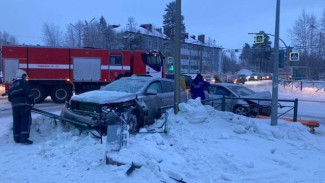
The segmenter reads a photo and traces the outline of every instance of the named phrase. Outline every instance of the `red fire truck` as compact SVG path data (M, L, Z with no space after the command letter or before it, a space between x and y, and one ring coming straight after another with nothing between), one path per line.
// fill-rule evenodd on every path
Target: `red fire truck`
M7 94L9 86L12 82L15 76L17 69L22 69L26 71L29 77L28 81L32 88L36 103L42 102L47 96L51 96L52 100L58 103L62 103L70 99L74 91L76 94L100 88L100 86L104 85L122 76L129 75L150 75L154 77L163 77L163 57L161 53L157 51L114 51L101 49L83 48L60 48L48 47L26 46L2 46L2 56L3 82Z

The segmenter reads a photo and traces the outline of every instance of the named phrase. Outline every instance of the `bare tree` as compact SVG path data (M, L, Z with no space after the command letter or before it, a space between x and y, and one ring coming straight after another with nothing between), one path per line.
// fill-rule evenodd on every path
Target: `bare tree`
M123 49L131 50L135 50L141 48L142 45L141 44L143 40L139 31L137 28L137 24L134 17L129 17L127 26L124 28L122 32L119 36L121 41L123 45Z
M43 40L45 45L55 47L60 47L62 44L63 35L58 26L56 26L52 24L45 23L43 26Z
M299 51L301 54L299 62L291 63L292 66L298 66L303 68L298 75L304 75L308 78L313 79L319 79L319 73L323 72L324 66L321 51L321 42L322 36L321 29L318 27L322 26L322 22L318 23L315 14L308 14L303 10L302 14L296 21L294 25L290 31L293 43L294 42L298 44L294 46L294 50Z
M102 16L100 19L98 24L97 25L98 30L100 34L100 37L101 47L107 49L117 49L118 45L118 42L115 40L117 39L114 31L113 30L114 25L109 25L106 21L104 17Z
M3 45L7 45L9 44L13 45L17 44L17 41L15 37L10 35L10 34L5 31L3 32L0 31L0 46Z
M295 22L294 26L289 31L291 35L292 42L296 43L297 44L296 46L303 48L304 52L304 56L305 55L311 54L313 46L316 40L315 41L314 34L314 30L311 26L317 26L317 23L315 15L311 14L312 15L307 14L303 9L303 11L300 17Z
M78 21L78 22L74 24L70 23L67 27L67 31L65 35L65 41L67 46L70 47L74 47L81 48L82 46L82 36L84 32L84 28L85 26L82 21Z
M100 32L98 28L98 21L94 18L90 21L85 21L84 25L83 42L83 46L86 47L98 48L102 48L102 43L101 39L102 37Z

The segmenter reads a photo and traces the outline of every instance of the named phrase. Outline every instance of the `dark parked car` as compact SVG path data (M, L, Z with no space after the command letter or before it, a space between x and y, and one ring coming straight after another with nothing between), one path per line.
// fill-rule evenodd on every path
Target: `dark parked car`
M98 90L88 92L74 96L66 106L62 109L61 116L94 126L96 126L98 122L98 116L105 115L105 125L112 123L118 123L120 120L120 116L127 116L127 122L129 126L129 131L134 132L144 125L152 124L156 118L159 118L161 114L159 108L163 106L174 105L174 81L169 79L159 78L133 76L131 77L124 77L105 86ZM186 93L181 91L181 102L187 102L187 97Z
M246 75L242 74L239 74L232 76L230 82L236 84L245 84L246 80Z
M226 99L226 111L233 112L240 115L251 116L262 115L271 116L271 101L259 100L257 99L271 99L271 94L269 91L261 92L256 92L242 85L237 85L229 83L217 83L209 85L209 90L208 99L220 99L224 96L232 98L230 99ZM218 109L221 110L221 100L215 100L209 104L211 104Z

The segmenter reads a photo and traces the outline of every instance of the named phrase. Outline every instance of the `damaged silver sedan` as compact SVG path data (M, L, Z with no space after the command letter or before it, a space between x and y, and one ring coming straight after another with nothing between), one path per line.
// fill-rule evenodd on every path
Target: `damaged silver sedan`
M129 132L132 133L137 131L142 127L153 123L155 119L159 118L161 115L160 108L164 106L174 105L174 81L169 79L148 77L144 76L133 76L131 77L124 77L105 86L98 90L88 92L72 97L69 103L66 104L61 113L61 116L94 126L106 126L110 124L115 124L121 122L121 116L125 117L129 127ZM186 102L187 98L186 92L181 92L181 102Z

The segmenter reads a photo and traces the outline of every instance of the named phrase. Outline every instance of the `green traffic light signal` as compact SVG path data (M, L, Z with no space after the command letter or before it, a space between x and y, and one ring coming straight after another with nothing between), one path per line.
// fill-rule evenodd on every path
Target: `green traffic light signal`
M174 65L171 65L168 70L170 71L174 71Z

